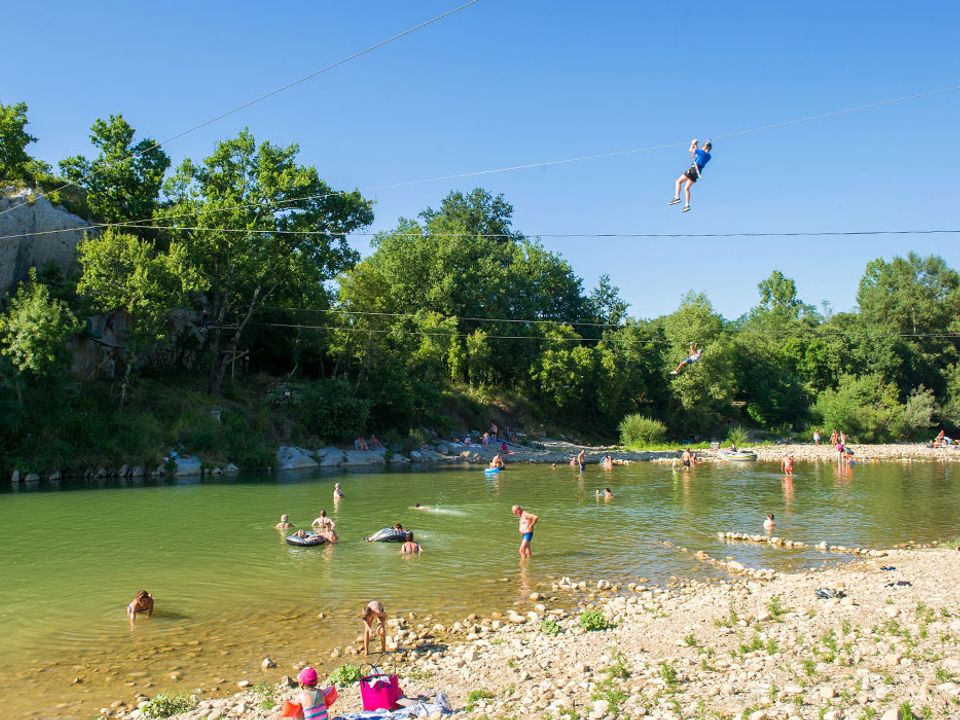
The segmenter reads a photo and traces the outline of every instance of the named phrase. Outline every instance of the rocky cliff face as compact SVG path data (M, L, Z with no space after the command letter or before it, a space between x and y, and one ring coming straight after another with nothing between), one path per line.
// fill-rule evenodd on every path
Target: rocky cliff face
M32 202L26 202L32 192L25 189L13 193L3 192L0 198L0 213L14 205L24 206L0 215L0 292L0 296L27 277L29 268L42 266L52 262L66 272L73 268L76 261L76 246L83 238L85 230L90 233L92 224L41 197Z

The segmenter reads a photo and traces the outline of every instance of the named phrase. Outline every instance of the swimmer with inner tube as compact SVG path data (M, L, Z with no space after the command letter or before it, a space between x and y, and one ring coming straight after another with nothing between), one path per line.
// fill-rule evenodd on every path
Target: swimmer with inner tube
M490 469L504 469L504 462L502 457L500 453L497 453L492 460L489 466Z
M690 365L698 361L703 353L702 349L698 348L695 342L691 342L689 347L690 355L681 361L675 369L669 374L673 375L677 375L682 371L685 366Z
M144 590L140 590L132 601L127 605L127 613L130 624L135 624L137 613L145 613L147 617L151 617L154 609L154 600L148 591Z

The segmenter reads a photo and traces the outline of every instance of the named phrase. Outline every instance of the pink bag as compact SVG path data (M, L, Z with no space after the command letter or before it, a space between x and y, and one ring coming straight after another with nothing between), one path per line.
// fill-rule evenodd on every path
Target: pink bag
M373 667L370 674L361 678L359 682L363 707L364 711L385 710L393 710L398 708L397 700L402 696L402 691L400 690L398 676L394 674L387 675Z

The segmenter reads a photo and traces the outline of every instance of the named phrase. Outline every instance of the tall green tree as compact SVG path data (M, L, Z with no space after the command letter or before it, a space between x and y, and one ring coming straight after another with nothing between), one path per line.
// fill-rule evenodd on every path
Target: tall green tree
M16 374L12 383L16 391L18 404L22 404L22 388L24 384L47 378L65 367L68 357L67 341L81 328L78 321L66 303L53 297L48 287L38 281L36 271L31 268L28 280L20 285L10 302L7 311L0 316L0 353L9 359Z
M213 153L199 164L185 159L166 186L175 220L171 236L183 247L184 265L202 283L203 307L210 319L209 348L212 355L209 383L210 390L219 394L226 368L237 353L244 330L258 311L268 303L324 308L328 303L326 284L354 264L358 256L346 242L346 235L373 222L372 204L357 192L335 191L319 178L316 168L297 164L298 146L283 147L267 142L257 144L252 134L245 130L234 138L220 142Z
M88 206L96 218L108 222L123 222L152 217L159 204L159 195L165 173L170 166L170 159L154 139L146 138L134 143L135 129L120 115L110 115L108 119L97 119L91 127L90 141L99 152L92 160L80 155L69 157L59 163L61 174L86 190Z
M923 257L911 252L905 257L895 257L891 262L879 259L870 262L860 283L857 298L859 309L860 335L857 339L858 353L867 368L896 383L903 398L912 388L923 385L941 394L947 385L942 370L959 358L957 339L944 336L960 326L960 274L938 256Z
M187 294L200 288L200 279L187 263L183 246L174 242L167 251L158 250L151 242L111 229L101 235L87 239L78 246L78 258L82 273L77 286L78 292L88 297L94 312L121 312L125 320L123 338L126 351L126 363L120 402L122 406L125 401L131 374L144 352L152 347L169 342L168 320L171 310L186 304Z
M24 101L10 105L0 104L0 180L17 181L27 181L32 177L30 166L33 160L26 150L27 145L36 142L37 138L26 131L26 127L29 122L27 116L28 106Z

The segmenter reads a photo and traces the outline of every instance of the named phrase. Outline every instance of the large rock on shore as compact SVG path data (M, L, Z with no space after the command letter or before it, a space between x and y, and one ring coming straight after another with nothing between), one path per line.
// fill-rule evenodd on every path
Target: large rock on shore
M381 448L369 450L347 450L344 454L347 466L352 467L372 467L383 466L385 463L385 450Z
M312 456L310 451L292 446L281 446L277 448L276 457L277 464L276 466L278 470L294 470L315 468L318 467L318 463Z
M345 461L345 452L339 448L333 447L325 447L317 450L315 454L321 467L336 467L342 465Z

